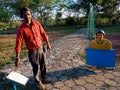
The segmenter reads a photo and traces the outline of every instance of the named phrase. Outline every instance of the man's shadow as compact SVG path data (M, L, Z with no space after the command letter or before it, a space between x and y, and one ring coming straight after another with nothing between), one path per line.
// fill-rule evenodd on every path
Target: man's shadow
M56 71L48 72L47 76L48 75L52 81L53 82L63 81L72 79L76 79L80 77L86 76L94 74L96 74L96 73L90 70L85 66L82 66L78 67L72 68L61 70Z
M50 83L54 83L60 81L64 81L72 79L77 79L84 76L89 76L90 75L97 74L95 72L91 70L86 66L81 66L79 67L72 68L61 70L48 72L47 75L52 82ZM32 75L30 78L29 76L29 81L28 82L29 84L33 84L34 80Z

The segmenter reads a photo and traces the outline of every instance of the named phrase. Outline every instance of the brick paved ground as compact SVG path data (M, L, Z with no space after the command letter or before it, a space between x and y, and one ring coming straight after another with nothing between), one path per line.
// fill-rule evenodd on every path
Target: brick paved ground
M85 61L83 61L78 53L78 52L82 54L80 55L84 55L86 46L87 46L88 40L85 34L81 33L81 31L80 29L77 33L63 37L52 42L51 41L52 49L51 51L46 53L47 55L47 73L49 77L52 81L53 82L49 84L45 84L47 90L120 90L120 66L118 63L114 70L110 70L102 68L88 67L86 66ZM30 63L26 61L27 62L23 62L23 63L18 70L21 73L25 75L30 78L28 85L34 85L34 80L32 76L32 69ZM13 65L9 65L11 66L7 66L0 72L6 73L7 71L7 73L11 72L14 68ZM84 30L83 28L82 30Z

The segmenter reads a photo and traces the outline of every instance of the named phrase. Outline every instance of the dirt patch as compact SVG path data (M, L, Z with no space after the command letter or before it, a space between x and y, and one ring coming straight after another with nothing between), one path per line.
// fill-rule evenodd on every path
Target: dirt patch
M106 39L107 37L110 41L111 39L111 41L113 45L113 49L117 50L116 51L116 63L119 64L120 64L120 34L113 34L111 35L106 35Z
M52 41L58 39L65 36L64 34L60 33L49 33L47 34L51 42Z

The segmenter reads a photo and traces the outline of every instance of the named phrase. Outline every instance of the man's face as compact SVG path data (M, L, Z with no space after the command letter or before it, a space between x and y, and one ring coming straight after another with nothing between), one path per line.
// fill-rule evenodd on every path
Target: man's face
M98 33L96 36L96 38L98 41L102 41L104 39L104 35L102 33Z
M30 11L29 10L24 12L23 12L22 16L26 23L27 21L27 23L31 22L32 16Z

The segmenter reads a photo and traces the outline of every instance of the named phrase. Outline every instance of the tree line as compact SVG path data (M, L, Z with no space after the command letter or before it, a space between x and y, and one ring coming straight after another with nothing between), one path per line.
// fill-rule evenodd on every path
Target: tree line
M39 20L43 25L48 26L62 26L69 25L67 26L76 25L86 25L87 21L87 17L89 12L89 3L91 3L93 5L94 9L94 14L96 26L100 26L115 23L119 23L120 21L120 0L0 0L0 30L6 24L7 24L6 26L7 28L7 25L12 27L12 25L16 22L12 20L13 16L18 17L19 17L19 10L23 7L29 7L32 11L34 19L35 18ZM19 24L18 22L15 23Z

